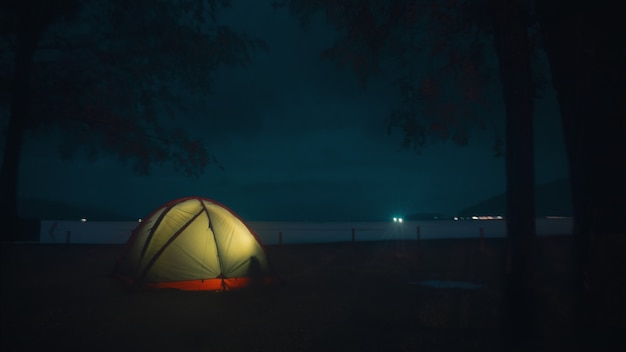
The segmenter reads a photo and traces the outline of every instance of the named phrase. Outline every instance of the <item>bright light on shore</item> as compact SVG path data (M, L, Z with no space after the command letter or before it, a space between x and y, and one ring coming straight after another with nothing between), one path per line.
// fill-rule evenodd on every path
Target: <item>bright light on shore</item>
M80 222L81 220L81 222L85 222L88 220L85 218L81 218Z
M503 218L503 216L493 216L490 215L486 216L472 216L471 219L474 220L502 220Z

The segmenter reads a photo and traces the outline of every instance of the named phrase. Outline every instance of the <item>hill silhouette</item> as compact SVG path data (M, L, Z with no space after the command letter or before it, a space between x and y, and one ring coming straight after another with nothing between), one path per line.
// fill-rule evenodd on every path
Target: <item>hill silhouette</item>
M540 217L551 216L573 216L571 201L570 184L568 179L560 179L554 181L536 186L535 191L535 204L536 216ZM506 193L502 193L459 211L457 216L462 217L488 215L500 215L504 216L506 212Z
M99 221L111 221L134 220L133 218L111 211L88 206L83 206L42 199L24 198L18 200L18 211L21 217L27 219L54 220L78 220L82 218L86 218L90 220Z

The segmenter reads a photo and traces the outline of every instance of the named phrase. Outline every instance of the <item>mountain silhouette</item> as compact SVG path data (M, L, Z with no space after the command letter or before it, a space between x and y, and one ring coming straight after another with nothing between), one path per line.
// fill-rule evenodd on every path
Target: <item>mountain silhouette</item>
M108 221L137 220L119 213L93 207L70 204L42 199L26 198L18 199L18 211L21 218L28 219L51 220L78 220L82 218L97 221Z
M560 179L554 181L536 186L535 191L535 206L536 216L540 217L551 216L565 216L569 217L573 215L571 200L570 184L568 179ZM457 216L462 217L477 216L500 215L504 216L506 212L506 193L502 193L459 211Z

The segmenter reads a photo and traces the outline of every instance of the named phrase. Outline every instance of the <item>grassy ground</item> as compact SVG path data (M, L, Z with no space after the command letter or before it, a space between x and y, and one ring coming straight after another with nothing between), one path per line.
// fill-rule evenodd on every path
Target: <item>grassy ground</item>
M388 242L269 246L266 250L284 283L273 287L220 293L130 289L108 276L121 249L118 245L3 245L1 303L2 351L23 351L50 348L69 350L214 351L443 351L500 351L505 241L493 239L481 247L478 240L435 240L416 242ZM567 350L575 346L571 333L571 299L567 287L571 280L569 240L565 237L542 238L540 299L536 307L536 323L539 331L538 350ZM438 289L415 284L428 279L461 280L482 284L480 289Z

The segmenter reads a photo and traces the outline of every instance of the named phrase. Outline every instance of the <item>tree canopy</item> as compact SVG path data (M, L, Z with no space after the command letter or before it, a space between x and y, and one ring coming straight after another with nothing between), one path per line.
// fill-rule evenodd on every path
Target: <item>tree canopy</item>
M217 16L220 9L230 4L229 0L139 0L130 2L121 0L63 0L57 1L35 0L10 0L0 3L1 45L8 49L1 62L10 64L0 77L2 87L10 92L0 94L0 103L7 104L9 112L4 131L4 145L0 179L1 221L10 227L3 235L11 239L21 233L17 208L17 188L22 145L26 131L41 131L47 135L56 130L62 137L60 152L66 158L83 149L91 159L105 153L116 155L124 162L129 162L139 173L147 173L154 163L172 164L178 170L190 175L199 175L215 158L205 147L199 137L177 126L179 120L195 114L210 119L210 111L204 99L209 92L215 72L225 65L242 65L248 63L252 51L265 48L264 41L221 25Z
M37 1L17 2L6 5L14 20L3 28L5 44L13 49L12 58L16 60L17 46L27 27L31 29L39 23L42 31L32 58L28 116L11 117L23 120L28 130L59 128L64 138L59 149L66 158L82 148L92 158L103 152L112 153L131 163L136 171L147 173L151 164L169 162L186 174L196 175L202 172L207 164L215 160L198 139L177 126L176 121L199 112L209 114L204 97L211 92L211 84L216 71L224 65L242 65L250 60L251 51L265 48L265 43L261 40L220 25L217 15L220 7L229 5L230 1L206 1L174 0L140 1L96 0L75 2L70 0L58 2ZM32 18L29 8L49 14L45 19Z
M398 104L388 118L389 130L399 128L404 134L403 145L419 150L424 147L431 138L450 140L460 145L468 144L471 129L477 126L494 129L494 149L497 156L502 154L501 123L493 118L493 94L500 86L493 73L497 66L492 41L493 30L489 18L484 11L487 5L485 1L359 1L287 0L274 3L278 7L285 7L306 25L316 13L322 13L328 23L340 32L340 37L333 45L322 52L321 57L351 68L364 86L370 77L383 73L395 77L392 89L397 90Z

